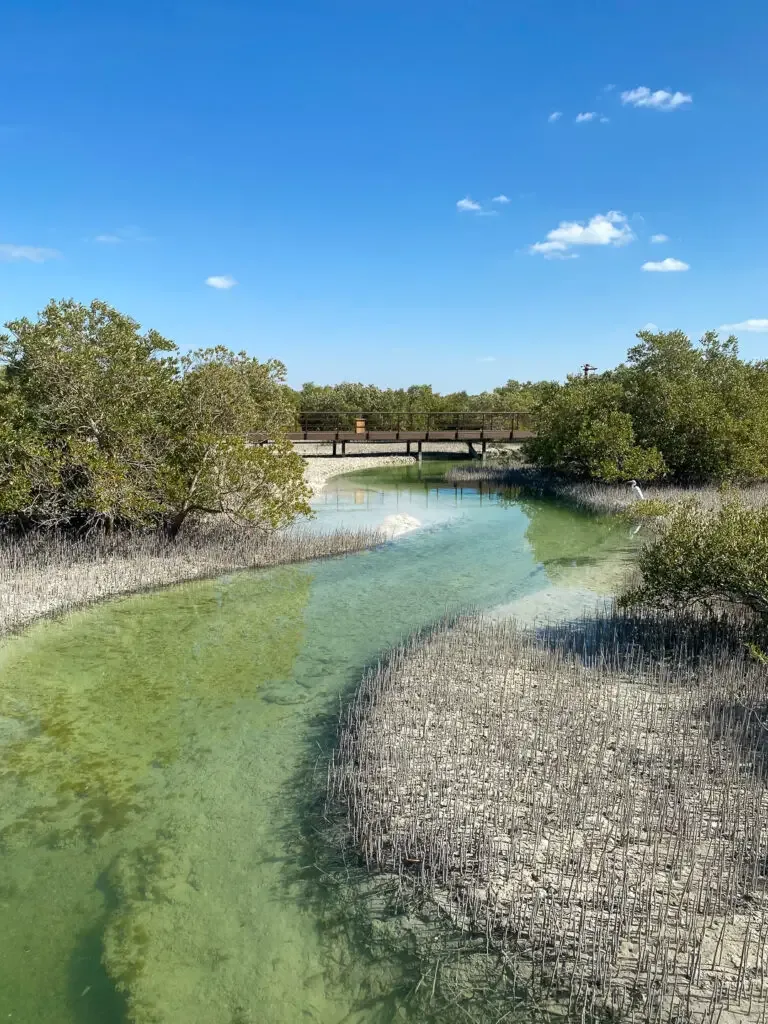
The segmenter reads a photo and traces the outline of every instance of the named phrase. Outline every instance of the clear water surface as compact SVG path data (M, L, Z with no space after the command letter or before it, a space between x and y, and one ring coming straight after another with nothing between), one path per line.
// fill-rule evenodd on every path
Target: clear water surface
M345 868L319 824L317 795L323 791L322 762L340 700L380 651L453 609L472 607L528 619L569 616L602 601L626 571L634 546L625 525L590 518L554 504L445 485L442 464L425 462L422 467L388 468L335 478L317 498L314 529L378 524L393 513L414 516L421 527L374 551L339 559L227 576L106 603L31 629L0 646L0 1020L26 1024L278 1024L449 1020L439 959L433 976L423 954L434 938L411 916L391 917L351 864Z

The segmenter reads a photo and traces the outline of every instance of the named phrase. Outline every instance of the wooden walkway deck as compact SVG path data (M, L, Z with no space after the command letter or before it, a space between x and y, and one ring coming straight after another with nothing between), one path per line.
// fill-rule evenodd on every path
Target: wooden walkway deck
M470 453L474 453L476 444L484 455L489 443L507 443L526 440L534 435L529 415L521 412L447 412L435 413L415 411L392 418L397 422L387 423L383 413L361 413L356 416L344 418L337 413L305 413L301 418L301 429L287 435L289 439L297 443L331 443L334 454L347 454L347 447L359 444L382 446L405 443L407 454L415 444L417 453L421 454L424 444L439 442L462 442L467 444ZM376 426L390 429L375 429Z
M417 454L421 455L424 443L462 442L467 444L470 453L474 453L477 444L484 455L489 443L521 442L536 435L528 414L515 412L505 413L414 413L402 415L396 429L369 429L369 424L383 420L382 413L362 413L357 419L357 426L353 429L338 426L339 422L349 418L336 413L308 413L301 417L301 429L286 434L287 438L296 443L331 444L333 455L347 455L347 445L365 444L381 446L383 455L387 445L405 443L408 455L415 444ZM268 440L267 434L253 434L253 440L260 443Z

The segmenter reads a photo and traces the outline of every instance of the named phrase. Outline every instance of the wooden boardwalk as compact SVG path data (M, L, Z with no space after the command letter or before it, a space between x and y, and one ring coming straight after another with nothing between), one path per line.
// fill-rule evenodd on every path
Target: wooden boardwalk
M361 413L357 417L343 416L337 413L307 413L302 416L299 430L287 433L287 438L297 443L331 443L333 454L347 455L347 446L361 444L382 446L382 455L387 445L406 443L406 452L410 454L413 445L420 456L424 443L447 442L466 443L471 454L477 444L484 455L488 444L518 442L536 436L529 414L518 412L429 413L415 412L400 416L395 424L385 424L390 429L372 429L373 425L386 419L381 413ZM343 421L353 419L354 424Z

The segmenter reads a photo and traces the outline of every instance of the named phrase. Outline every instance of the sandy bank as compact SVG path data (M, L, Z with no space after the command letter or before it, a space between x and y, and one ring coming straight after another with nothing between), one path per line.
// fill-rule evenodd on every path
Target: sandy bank
M219 524L180 536L172 546L160 544L155 537L118 538L107 543L71 543L58 538L30 546L9 543L0 553L0 635L21 629L42 617L48 617L109 598L249 568L259 568L358 551L404 532L402 523L383 531L343 531L325 536L301 531L300 527L268 537L229 525ZM316 494L332 476L361 469L412 462L412 457L396 455L380 457L307 458L306 479Z
M415 458L405 455L388 455L376 456L356 455L344 457L329 458L325 457L313 457L306 453L305 460L306 464L305 479L312 488L314 494L318 493L329 479L336 476L366 469L405 464L413 464ZM313 449L321 446L302 446ZM299 449L301 453L305 454L303 449Z
M24 628L39 618L58 615L88 604L114 597L249 568L261 568L362 551L382 542L387 536L379 531L338 531L328 534L309 533L298 528L265 536L233 527L217 526L210 530L183 535L171 546L159 544L156 537L117 538L113 542L75 543L50 539L37 546L34 551L19 548L0 552L0 635Z
M394 653L389 665L366 676L344 723L331 791L346 804L351 835L368 863L402 876L406 890L425 890L458 925L475 929L503 948L511 971L543 992L557 989L590 1020L609 1010L639 1021L739 1021L762 1018L768 1007L766 972L768 929L764 828L768 805L759 711L764 699L765 670L722 648L718 665L706 661L723 641L713 636L706 658L696 665L694 639L674 624L666 636L625 617L593 630L589 665L579 656L589 632L554 627L537 641L511 624L471 619ZM676 630L685 658L671 656Z

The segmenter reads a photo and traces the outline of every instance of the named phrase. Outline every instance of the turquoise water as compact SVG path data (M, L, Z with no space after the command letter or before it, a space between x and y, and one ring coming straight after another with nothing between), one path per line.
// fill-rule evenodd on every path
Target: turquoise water
M392 917L375 883L362 881L353 861L345 867L321 826L322 765L339 699L382 650L453 609L472 607L527 618L572 615L601 601L627 569L634 548L626 527L581 516L563 507L445 486L441 468L427 464L337 477L317 499L315 528L376 525L392 514L413 516L419 527L375 551L340 559L231 576L123 599L36 626L0 649L0 1020L40 1024L277 1024L448 1020L468 998L479 1021L483 1011L469 989L456 996L446 964L429 960L450 941L411 916Z

